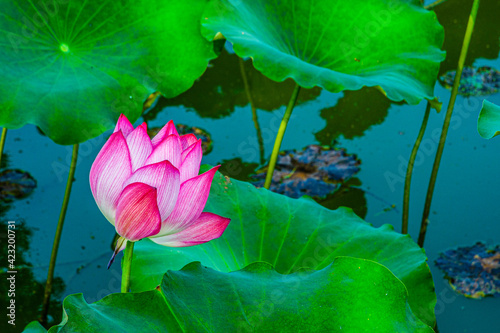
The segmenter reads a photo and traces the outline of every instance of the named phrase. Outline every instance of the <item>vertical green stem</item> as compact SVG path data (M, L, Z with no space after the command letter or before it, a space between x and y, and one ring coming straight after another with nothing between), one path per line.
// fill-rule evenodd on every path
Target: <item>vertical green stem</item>
M471 38L479 6L480 0L474 0L468 22L459 59L456 73L447 110L439 143L432 171L425 202L418 242L419 246L423 247L428 223L429 223L429 218L431 204L439 167L444 148L446 138L453 111L454 106L458 92L459 85Z
M134 242L128 241L126 241L126 246L123 259L122 270L122 274L121 291L122 293L126 293L129 291L130 287L130 283L131 263L133 255Z
M0 166L1 168L1 164L3 153L4 148L6 139L7 132L7 128L4 127L2 130L2 132L0 140Z
M407 235L408 231L409 209L411 181L414 164L418 151L420 144L425 132L431 108L431 103L427 101L427 105L421 127L416 140L413 147L408 164L405 181L403 203L402 233Z
M279 128L275 141L272 153L267 172L264 188L269 189L272 181L272 178L275 167L279 153L280 148L288 122L296 102L300 91L300 86L297 84L294 89Z
M49 309L50 299L57 255L67 209L73 181L76 167L79 145L75 144L73 147L72 157L69 174L68 176L65 193L60 213L52 250L48 273L45 289L40 322L45 325L47 324L47 317Z
M239 58L239 64L242 77L245 88L246 94L251 107L252 113L252 117L257 133L257 137L259 146L260 156L260 163L264 165L265 159L265 155L263 139L262 134L258 120L256 108L252 97L247 75L244 66L244 62L242 58Z

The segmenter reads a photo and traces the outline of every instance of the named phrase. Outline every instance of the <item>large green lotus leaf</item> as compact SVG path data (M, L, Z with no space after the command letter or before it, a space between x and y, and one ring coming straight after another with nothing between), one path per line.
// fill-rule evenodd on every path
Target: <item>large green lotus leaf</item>
M0 109L0 125L9 128L18 128L28 123L37 125L54 141L61 144L73 144L92 138L113 127L120 113L127 115L132 122L140 116L143 102L151 92L160 90L166 97L173 97L187 90L204 71L209 60L215 57L212 44L201 36L199 20L206 5L206 0L177 1L173 0L129 0L114 1L108 0L62 1L0 0Z
M286 274L302 268L322 269L331 263L336 256L348 256L372 260L389 268L407 287L409 294L409 302L414 313L427 324L433 327L435 319L433 310L436 300L432 279L423 250L414 243L409 236L394 232L392 226L388 225L376 229L358 217L348 208L341 208L334 211L325 208L310 199L294 199L263 189L258 189L248 183L230 179L217 173L212 184L210 195L205 210L231 219L229 226L219 239L198 246L178 248L172 248L159 245L147 239L137 242L135 246L132 268L131 287L133 291L143 291L152 289L159 284L165 271L169 269L177 270L193 261L201 261L203 264L223 272L238 270L255 261L263 261L272 264L279 273Z
M112 294L94 303L88 304L85 300L82 294L69 295L65 299L63 303L64 316L61 324L54 326L49 329L49 333L80 332L90 333L113 332L182 332L176 320L168 306L161 291L155 290L142 293L124 293Z
M239 271L224 273L203 266L198 262L191 263L179 271L170 271L165 274L160 287L154 290L141 293L113 294L93 304L87 304L81 294L68 296L64 302L65 318L61 324L52 328L49 332L243 332L350 332L354 333L371 332L434 332L431 328L414 316L408 304L406 287L388 269L372 261L347 257L339 257L332 264L319 271L310 270L288 275L280 275L267 263L254 263Z
M500 134L500 107L486 100L483 100L482 108L479 115L478 122L478 131L481 136L486 139L490 139Z
M279 1L257 0L214 0L209 3L202 19L203 33L211 41L219 32L233 44L234 51L241 57L252 57L255 67L272 80L282 81L291 76L301 87L309 88L320 86L332 92L359 89L363 86L380 86L391 100L399 101L404 100L414 105L424 98L433 99L433 89L440 63L444 58L444 52L440 50L444 37L443 29L436 20L435 14L422 8L417 1L399 0L357 0L353 1L335 0L312 1L308 0L287 0Z

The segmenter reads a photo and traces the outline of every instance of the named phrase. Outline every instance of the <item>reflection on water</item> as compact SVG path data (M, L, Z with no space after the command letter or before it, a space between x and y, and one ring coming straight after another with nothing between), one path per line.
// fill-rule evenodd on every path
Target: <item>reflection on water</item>
M195 111L200 117L217 119L229 116L237 106L247 106L248 98L246 93L238 58L237 54L229 54L224 48L219 57L211 62L207 70L200 79L196 81L192 88L177 97L169 99L160 97L156 105L142 116L146 121L155 119L158 113L166 107L182 105ZM256 108L260 110L271 111L287 104L296 83L289 79L279 83L271 80L264 76L254 68L250 60L246 60L243 65L247 76L251 94ZM321 88L302 89L297 101L298 105L307 101L315 99L321 92Z
M341 187L332 194L323 199L315 199L318 203L327 208L334 210L342 206L347 207L353 209L354 213L362 218L365 218L367 211L367 201L365 196L365 192L358 186L361 186L361 181L357 178L353 178L341 185Z
M440 23L445 28L445 39L443 47L447 54L446 58L440 67L439 76L449 71L456 69L461 48L473 0L449 0L434 8ZM480 2L478 13L465 64L465 66L472 66L475 60L479 58L493 59L497 59L500 49L500 25L498 21L500 13L500 0L486 0Z
M29 252L30 244L30 240L33 235L33 230L27 227L26 222L21 220L17 219L15 225L15 265L17 273L15 275L15 296L11 298L8 294L9 285L4 282L9 275L7 265L8 264L7 247L7 232L8 218L6 215L10 207L6 204L0 203L0 236L2 247L0 253L0 267L1 271L0 278L2 282L0 285L0 298L2 310L7 307L11 299L15 299L16 314L15 323L19 331L30 322L39 317L44 292L45 284L35 279L33 271L33 263L26 261L25 254ZM49 320L49 325L53 325L59 323L62 317L62 312L61 295L65 287L63 280L57 276L53 282L53 292L50 305ZM12 327L4 317L0 323L0 332L6 332L11 331Z
M388 99L378 90L372 87L365 87L360 90L354 91L345 91L343 97L339 99L335 106L323 109L320 112L321 117L325 119L327 124L325 128L315 134L317 140L323 145L328 145L341 135L347 139L351 139L355 137L362 136L367 129L374 125L382 123L387 115L390 106L392 102Z
M253 180L251 176L254 174L259 165L258 163L251 163L245 162L239 157L228 160L221 161L221 166L219 170L223 175L239 180L244 181L249 181Z

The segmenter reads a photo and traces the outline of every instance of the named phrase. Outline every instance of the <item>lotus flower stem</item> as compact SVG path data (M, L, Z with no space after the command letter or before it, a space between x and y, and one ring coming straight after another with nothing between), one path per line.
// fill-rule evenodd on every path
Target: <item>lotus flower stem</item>
M1 168L1 164L3 153L4 148L6 139L7 132L7 128L4 127L2 130L2 133L0 139L0 166Z
M131 265L133 254L134 242L128 241L127 240L123 259L122 270L122 274L121 291L122 293L126 293L129 291L130 287L130 281Z
M257 137L259 146L260 156L260 163L263 164L265 163L265 155L263 139L262 134L258 120L257 112L251 93L250 87L244 66L244 62L242 58L239 58L239 63L243 81L245 88L247 98L251 107L252 113L252 117L257 133Z
M420 144L425 132L431 108L431 103L427 101L427 105L421 127L416 140L413 147L408 164L405 180L403 203L402 232L401 230L402 234L407 234L408 232L409 209L411 181L414 164L419 148Z
M52 289L52 285L58 250L66 213L67 209L77 162L79 145L75 144L73 147L72 158L64 197L57 226L53 244L47 279L46 283L42 308L41 318L40 320L42 324L47 324L47 317L49 309L50 299Z
M296 102L300 91L300 86L297 84L293 91L292 95L289 102L282 120L276 137L267 172L265 181L264 188L269 189L272 181L272 178L275 167L284 135L287 125Z
M445 142L453 111L454 106L458 92L459 85L471 38L475 23L480 1L478 0L474 0L468 22L459 59L456 73L447 110L439 143L432 171L425 202L418 242L419 246L423 247L428 223L431 204L439 167L444 148Z

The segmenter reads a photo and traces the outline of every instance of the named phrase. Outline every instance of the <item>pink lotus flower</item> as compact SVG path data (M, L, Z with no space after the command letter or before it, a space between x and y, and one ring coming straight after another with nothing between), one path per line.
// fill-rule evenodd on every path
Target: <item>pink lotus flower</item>
M147 237L159 244L172 247L181 247L201 244L220 237L231 220L212 213L203 212L209 193L212 180L219 165L198 176L202 155L201 141L192 134L179 136L173 122L168 122L152 140L148 136L146 122L134 129L126 116L121 115L113 133L103 147L93 163L90 173L90 184L93 196L103 215L114 225L117 233L121 236L114 255L124 248L127 240L133 242Z

